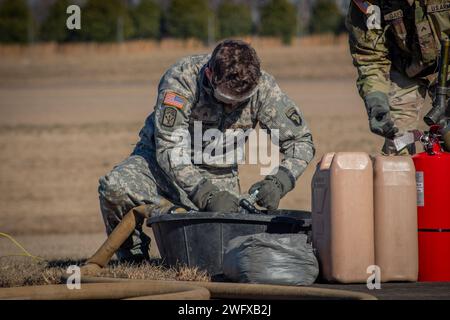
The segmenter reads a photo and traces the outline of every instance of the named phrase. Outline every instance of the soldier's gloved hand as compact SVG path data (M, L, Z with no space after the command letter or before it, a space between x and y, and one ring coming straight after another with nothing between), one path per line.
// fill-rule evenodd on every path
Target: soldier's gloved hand
M237 212L239 208L239 199L227 191L221 191L213 184L210 181L206 180L198 186L197 189L191 197L192 202L202 211L221 212Z
M253 185L249 190L249 194L253 194L257 189L259 192L256 197L256 203L260 206L268 209L269 210L276 210L282 197L284 197L287 193L293 189L295 185L295 181L291 177L289 173L284 168L280 167L277 174L268 176L263 180Z
M220 191L213 194L208 203L205 209L210 212L221 212L234 213L238 212L239 208L239 199L228 191Z
M389 101L387 95L383 93L379 92L375 92L366 96L365 101L366 106L369 117L369 123L371 131L376 134L389 139L393 139L398 131L398 128L396 128L390 116L390 112Z

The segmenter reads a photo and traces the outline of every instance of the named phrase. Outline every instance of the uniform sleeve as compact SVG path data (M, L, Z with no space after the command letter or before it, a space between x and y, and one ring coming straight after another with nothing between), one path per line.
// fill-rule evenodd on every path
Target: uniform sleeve
M277 137L279 143L280 151L284 156L280 164L281 167L290 174L293 185L306 168L315 155L315 150L311 133L300 110L295 103L284 93L281 90L272 76L266 74L264 84L261 90L261 106L258 113L258 121L263 129L267 129L272 137Z
M389 76L391 65L390 59L388 57L388 49L386 45L386 38L384 29L373 29L369 30L367 27L367 19L366 14L359 9L352 0L345 23L349 33L349 41L350 49L354 64L358 71L358 77L357 84L360 95L363 99L369 94L376 92L380 92L388 94L390 86ZM374 4L377 4L377 1L370 1Z
M189 119L192 106L195 100L195 92L193 88L189 87L189 81L182 80L182 72L178 73L174 73L168 72L160 82L157 103L155 109L155 134L156 156L157 161L162 170L190 196L196 188L204 179L192 163L191 156L191 146L189 130Z

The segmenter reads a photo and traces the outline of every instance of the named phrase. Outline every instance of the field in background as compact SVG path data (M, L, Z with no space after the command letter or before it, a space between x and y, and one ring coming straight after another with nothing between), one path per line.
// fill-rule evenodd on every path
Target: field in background
M89 254L102 240L104 227L99 213L97 193L97 179L129 154L138 138L138 132L147 116L153 109L158 81L162 73L180 57L190 54L209 52L210 49L191 44L186 46L173 44L159 46L143 43L135 43L124 46L89 46L77 45L71 48L46 46L25 50L21 48L0 48L0 231L18 235L36 254L59 257L76 253L80 257ZM365 111L354 84L356 75L345 41L335 42L313 40L300 42L291 47L284 47L272 42L254 42L265 69L276 77L282 89L292 97L301 108L312 130L317 150L316 158L298 183L297 188L282 201L282 208L310 209L310 181L317 162L324 153L334 151L364 151L375 154L383 141L369 133ZM243 191L260 178L258 168L246 166L241 175ZM14 250L0 239L0 252Z

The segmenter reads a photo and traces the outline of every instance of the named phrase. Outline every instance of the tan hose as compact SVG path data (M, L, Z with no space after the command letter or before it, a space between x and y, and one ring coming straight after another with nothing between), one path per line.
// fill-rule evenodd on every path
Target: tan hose
M125 215L121 221L109 236L108 238L90 259L87 260L86 265L87 265L82 271L88 271L89 275L90 274L97 269L105 267L115 253L129 236L133 231L138 223L138 221L143 219L147 213L146 207L142 206L133 209Z
M377 300L373 296L363 293L341 290L306 287L251 284L244 284L197 282L138 280L91 277L83 277L80 290L69 290L66 285L58 285L12 288L0 289L0 299L53 300L79 300L102 299L129 299L152 300L199 300L220 299L279 300L316 300L323 299L346 300Z
M163 300L167 299L176 300L206 300L210 298L210 294L208 290L204 288L196 286L176 283L147 283L143 281L142 282L124 283L114 282L98 284L82 284L80 289L69 290L66 285L57 285L24 287L0 289L0 299L40 300L81 300L104 299L132 299Z
M152 285L161 285L173 283L179 283L180 285L195 286L201 287L209 290L212 299L227 299L272 300L293 300L316 299L358 300L378 300L374 296L364 293L345 290L340 290L321 288L294 286L266 285L258 284L215 283L211 282L171 281L140 280L97 277L82 277L82 283L95 283L99 284L106 283L119 283L128 284L145 282Z
M82 267L81 273L87 275L96 275L100 270L106 266L114 254L131 234L132 234L135 229L137 224L143 220L152 216L153 214L166 212L172 208L173 204L164 198L160 198L158 203L150 205L145 205L134 208L127 213L102 245L91 258L87 260L86 265ZM176 212L181 213L187 211L179 207Z

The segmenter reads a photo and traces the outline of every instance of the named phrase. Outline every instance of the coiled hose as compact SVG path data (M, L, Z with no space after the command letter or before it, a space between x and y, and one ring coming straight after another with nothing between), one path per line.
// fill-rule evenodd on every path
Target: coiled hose
M79 300L102 299L165 300L193 300L226 299L269 300L319 300L323 299L340 300L376 300L376 298L368 294L350 291L307 287L282 286L272 285L248 284L221 283L199 282L171 281L139 280L93 277L82 277L82 284L79 290L69 290L66 285L57 285L11 288L0 289L0 299L49 300Z

